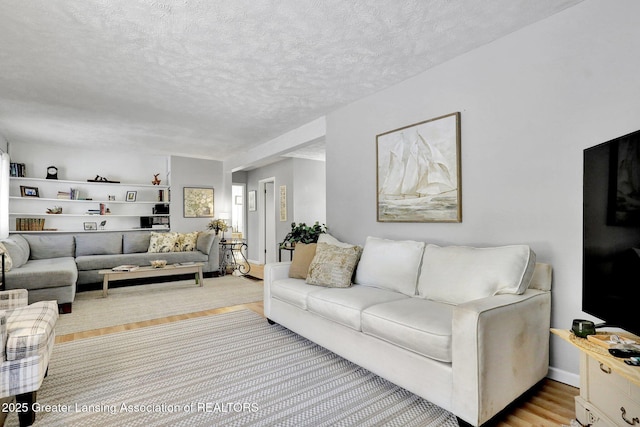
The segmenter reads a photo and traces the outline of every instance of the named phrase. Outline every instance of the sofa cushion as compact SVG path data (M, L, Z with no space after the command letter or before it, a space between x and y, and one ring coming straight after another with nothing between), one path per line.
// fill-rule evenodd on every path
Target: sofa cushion
M302 243L297 243L293 253L293 257L289 271L289 277L293 278L306 279L310 265L315 255L317 244L313 243L308 244Z
M425 249L420 277L418 283L418 293L421 297L452 304L458 304L503 293L521 294L526 290L531 280L535 266L535 254L527 245L520 245L486 248L476 248L459 246L441 247L434 245L428 245Z
M147 232L133 232L129 233L124 233L123 235L122 244L123 248L122 253L127 254L132 253L136 253L147 252L149 248L150 243L151 233Z
M29 244L30 250L30 259L37 260L64 257L75 257L75 241L73 235L52 235L44 234L42 235L25 235L23 236Z
M361 252L361 248L357 246L349 247L341 247L318 242L315 255L310 265L306 280L307 284L330 287L347 287L351 286L351 280Z
M393 291L364 286L355 285L349 288L326 288L312 293L307 296L307 310L360 332L361 329L361 312L368 307L385 302L408 298L407 296Z
M162 233L152 232L150 238L150 242L148 252L155 253L164 253L173 252L175 245L177 237L177 233L173 232L164 232Z
M28 290L35 289L52 288L75 285L78 276L76 264L73 257L64 257L62 258L56 258L37 260L31 260L19 268L15 268L6 273L8 288L13 289L23 288Z
M29 260L30 252L29 243L21 235L16 234L10 235L7 239L1 240L11 258L12 262L12 268L18 268L23 265Z
M289 303L304 310L307 310L307 298L309 294L323 290L320 288L306 284L304 280L291 278L277 280L271 283L270 291L273 298Z
M122 253L122 234L118 233L90 233L92 234L75 235L76 256L97 255L120 254Z
M427 357L444 362L451 362L452 332L453 305L417 298L405 299L371 306L362 312L362 332Z
M367 237L360 260L357 267L355 279L356 284L388 289L412 296L416 294L417 281L425 243L413 241L397 241L371 237ZM391 266L401 266L401 268L388 268Z

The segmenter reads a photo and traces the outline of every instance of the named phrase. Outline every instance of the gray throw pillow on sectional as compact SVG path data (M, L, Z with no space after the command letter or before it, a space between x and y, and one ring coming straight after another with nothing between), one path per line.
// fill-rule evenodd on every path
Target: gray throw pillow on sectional
M151 233L147 232L133 232L131 233L125 233L123 236L123 253L127 254L132 253L139 253L148 252L150 241Z
M90 255L122 254L122 234L116 233L95 234L91 234L75 236L76 250L76 257Z
M28 241L30 248L30 259L44 259L66 257L74 257L75 249L74 239L73 235L24 235L23 237Z
M211 246L216 236L214 232L199 232L197 240L196 249L208 255L210 251Z
M29 246L28 242L20 235L11 235L10 237L1 241L7 250L12 261L12 268L18 268L23 265L28 261L30 253Z

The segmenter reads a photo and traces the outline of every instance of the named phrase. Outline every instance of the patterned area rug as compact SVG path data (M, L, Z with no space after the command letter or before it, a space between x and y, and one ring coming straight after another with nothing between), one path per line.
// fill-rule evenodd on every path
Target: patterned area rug
M263 284L247 278L228 275L223 277L205 278L203 287L196 286L193 279L160 283L121 287L110 289L107 298L103 298L102 290L78 292L74 301L72 313L61 315L56 325L56 334L60 335L83 331L189 313L259 301L263 299Z
M39 410L34 426L315 426L425 426L458 427L457 419L450 413L396 386L277 325L269 325L264 318L247 310L186 320L56 345L48 376L38 394ZM11 413L5 425L17 426L17 416Z

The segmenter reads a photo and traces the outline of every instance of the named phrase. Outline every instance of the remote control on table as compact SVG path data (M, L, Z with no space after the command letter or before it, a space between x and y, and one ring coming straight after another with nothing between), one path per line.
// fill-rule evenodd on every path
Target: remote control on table
M609 353L615 357L624 358L636 357L640 356L640 346L634 345L618 345L609 349Z

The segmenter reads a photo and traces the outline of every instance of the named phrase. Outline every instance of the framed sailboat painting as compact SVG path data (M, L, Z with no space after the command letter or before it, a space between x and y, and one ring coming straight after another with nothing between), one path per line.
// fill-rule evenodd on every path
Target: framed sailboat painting
M461 195L460 150L460 113L456 112L377 135L377 221L382 222L462 222Z

